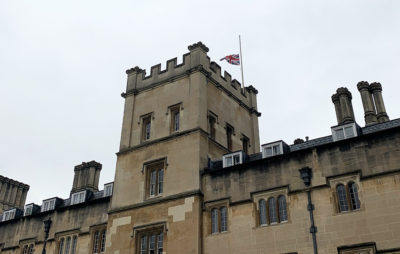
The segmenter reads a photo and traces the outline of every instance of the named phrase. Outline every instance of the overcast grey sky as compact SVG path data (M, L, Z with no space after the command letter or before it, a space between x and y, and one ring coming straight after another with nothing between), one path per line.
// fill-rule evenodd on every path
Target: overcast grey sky
M67 198L72 185L74 166L84 161L95 160L104 164L99 184L113 181L122 121L123 100L120 96L126 85L126 69L136 66L147 69L159 63L165 68L166 60L177 57L180 63L188 45L201 40L210 48L209 56L240 81L239 67L218 61L222 56L238 52L238 34L241 34L246 85L254 85L258 90L258 107L263 116L259 119L261 144L281 139L292 145L294 138L308 136L315 138L330 134L330 127L336 124L335 112L330 97L339 86L347 86L353 94L353 105L358 123L364 127L363 111L356 83L362 80L381 82L387 111L391 119L399 118L400 52L400 1L320 1L283 0L269 1L55 1L12 1L0 0L0 174L31 185L26 201L40 204L43 199L55 196Z

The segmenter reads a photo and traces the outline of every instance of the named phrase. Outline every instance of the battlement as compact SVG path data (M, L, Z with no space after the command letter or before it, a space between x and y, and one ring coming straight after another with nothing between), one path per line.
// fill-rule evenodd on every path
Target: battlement
M150 74L146 76L146 71L137 66L126 71L128 78L126 93L123 96L131 94L135 94L147 89L170 82L189 75L194 72L201 72L207 76L208 80L216 85L220 89L224 90L229 96L233 97L241 104L243 104L256 111L255 95L257 94L257 90L252 85L243 89L240 82L235 79L232 80L232 75L225 71L222 77L221 72L221 67L215 62L210 60L207 54L209 50L202 42L199 42L188 46L189 52L183 55L183 60L181 64L177 64L177 58L174 58L167 61L165 70L161 70L161 64L158 64L151 67Z

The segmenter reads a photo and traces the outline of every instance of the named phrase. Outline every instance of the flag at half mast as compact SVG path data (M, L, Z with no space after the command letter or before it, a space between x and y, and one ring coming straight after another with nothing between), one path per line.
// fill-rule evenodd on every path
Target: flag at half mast
M233 65L240 65L240 58L239 54L231 54L233 55L229 55L224 57L219 60L221 61L225 60L229 63Z

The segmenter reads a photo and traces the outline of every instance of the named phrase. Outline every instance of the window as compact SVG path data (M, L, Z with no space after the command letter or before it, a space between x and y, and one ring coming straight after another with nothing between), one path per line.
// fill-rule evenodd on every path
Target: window
M34 204L29 204L31 205L25 205L24 210L24 216L32 215L33 205Z
M221 232L226 232L227 230L227 207L225 206L223 206L219 208L212 208L211 211L211 233L214 234Z
M77 235L70 235L68 236L63 236L59 238L58 250L58 254L74 254L76 253L77 239Z
M249 141L249 137L248 139L247 137L243 135L242 140L242 148L244 153L247 154L248 154Z
M139 244L138 253L141 254L161 254L163 253L163 249L164 233L160 230L154 230L146 232L141 232L139 235Z
M151 135L151 115L148 115L142 118L142 141L146 141L150 139Z
M259 199L258 203L259 207L259 224L260 226L277 224L278 223L283 223L288 221L286 199L284 195L279 195L278 198L272 197L268 197L268 202L263 198Z
M230 151L232 151L232 139L233 131L234 131L233 127L228 124L226 126L226 131L227 145L227 149Z
M337 199L338 203L339 212L346 212L352 210L359 210L360 208L360 203L358 195L358 190L356 184L353 182L349 182L346 187L345 185L341 183L336 186Z
M55 198L53 199L43 201L42 208L41 207L41 212L49 211L50 210L54 210L55 206L56 200Z
M93 254L105 253L106 234L106 230L104 229L100 229L102 230L98 230L94 231L93 236Z
M82 192L73 193L71 196L71 205L77 204L85 202L86 196L86 191L80 191Z
M111 196L112 196L113 190L113 183L107 183L109 184L105 184L104 187L104 197Z
M284 143L281 141L277 142L271 143L270 144L266 144L262 146L262 154L263 158L269 157L281 154L283 154L283 151Z
M358 135L357 131L357 127L356 123L351 123L347 124L334 127L331 128L332 133L332 137L334 141L342 140L345 139L357 136Z
M175 132L180 130L180 104L175 106L174 106L170 108L171 116L171 133Z
M23 249L22 254L33 254L34 252L34 244L25 244L23 247Z
M239 164L242 164L243 162L243 154L240 150L239 152L237 152L229 154L223 156L223 168L228 167Z
M276 202L274 197L270 198L268 202L269 214L269 220L270 224L274 224L278 222L278 220L276 210Z
M15 218L16 210L17 209L13 209L11 210L5 211L3 214L2 221L6 221L11 220Z
M147 177L148 195L149 197L153 197L161 195L163 193L164 175L164 162L159 162L154 164L146 166L147 172Z
M210 112L208 116L209 133L211 139L215 140L216 134L216 128L215 126L217 117L212 113Z

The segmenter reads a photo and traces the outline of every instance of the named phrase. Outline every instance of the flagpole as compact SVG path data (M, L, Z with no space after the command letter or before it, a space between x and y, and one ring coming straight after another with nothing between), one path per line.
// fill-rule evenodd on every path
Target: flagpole
M240 61L241 73L242 83L243 91L244 93L244 86L245 88L244 82L243 67L243 59L242 55L241 42L241 37L239 34L239 39L240 55L240 59L239 57Z

